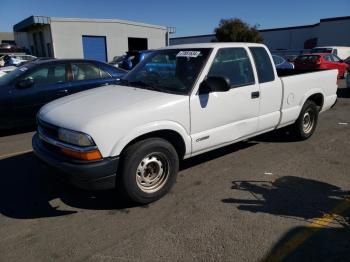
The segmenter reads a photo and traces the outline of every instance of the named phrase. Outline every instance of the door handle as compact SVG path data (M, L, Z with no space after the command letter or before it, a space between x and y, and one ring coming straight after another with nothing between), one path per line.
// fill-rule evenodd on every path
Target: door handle
M251 98L254 99L261 97L260 96L260 92L258 91L254 92L251 93Z
M66 89L62 90L59 90L58 93L64 93L64 94L68 93L68 90Z

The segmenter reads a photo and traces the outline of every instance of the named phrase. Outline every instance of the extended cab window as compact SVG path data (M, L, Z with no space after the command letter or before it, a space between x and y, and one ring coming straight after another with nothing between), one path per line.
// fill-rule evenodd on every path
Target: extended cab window
M275 78L273 66L271 62L271 60L265 48L261 47L251 47L249 48L253 56L255 63L259 81L259 83L263 83L267 82L274 81Z
M95 66L94 64L86 63L72 63L72 67L73 79L76 80L86 80L99 79L101 76L99 67Z
M228 78L230 81L231 86L237 87L238 86L253 84L255 83L253 71L252 66L246 51L244 48L223 48L219 49L214 60L210 70L207 76L222 76Z

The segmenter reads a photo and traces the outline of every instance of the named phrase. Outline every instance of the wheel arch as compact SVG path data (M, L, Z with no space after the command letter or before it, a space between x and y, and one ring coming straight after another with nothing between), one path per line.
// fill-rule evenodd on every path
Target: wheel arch
M187 155L191 154L191 139L187 132L181 125L177 124L161 124L157 123L142 127L129 134L121 140L113 147L111 155L121 155L126 148L132 144L144 139L151 138L162 138L166 140L173 145L179 156L179 159L183 159Z
M313 101L316 105L319 112L322 110L324 103L324 95L321 90L315 90L311 92L308 92L304 97L303 101L301 105L302 106L304 105L306 101Z

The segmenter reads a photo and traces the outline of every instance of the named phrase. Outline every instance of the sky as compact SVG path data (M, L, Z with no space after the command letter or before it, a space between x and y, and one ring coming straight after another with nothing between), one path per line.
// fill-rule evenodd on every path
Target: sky
M334 0L330 1L322 0L244 0L237 1L229 0L176 1L156 0L132 0L126 1L108 0L6 0L0 0L0 32L10 32L15 24L27 17L33 15L79 18L114 18L167 26L176 27L175 37L204 34L211 34L222 18L239 18L252 25L259 25L259 29L264 29L312 24L318 23L320 19L342 16L350 16L350 0Z

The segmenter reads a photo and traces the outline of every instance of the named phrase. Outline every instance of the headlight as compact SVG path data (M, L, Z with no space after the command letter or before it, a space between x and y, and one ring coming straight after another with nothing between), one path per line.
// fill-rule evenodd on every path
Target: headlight
M73 145L82 146L91 146L95 145L92 139L89 135L82 133L65 129L63 128L59 128L58 133L58 139L62 141Z

